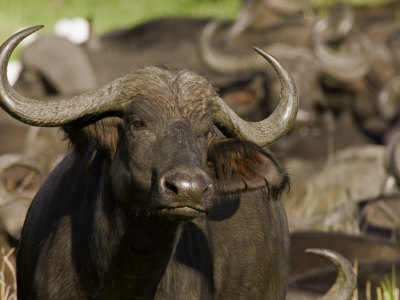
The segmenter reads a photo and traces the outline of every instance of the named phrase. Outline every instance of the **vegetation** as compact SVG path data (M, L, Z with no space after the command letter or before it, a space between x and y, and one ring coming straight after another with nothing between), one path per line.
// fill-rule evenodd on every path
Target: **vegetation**
M10 34L16 32L19 28L41 24L45 25L44 31L51 31L56 21L62 18L70 18L77 17L92 18L95 32L102 33L113 28L117 28L130 26L158 17L184 16L209 17L215 17L231 19L235 17L242 0L137 0L133 1L129 0L116 0L112 1L104 0L32 0L28 1L22 0L0 0L0 41L4 41ZM394 0L343 0L344 2L355 5L371 5L388 2ZM313 5L329 5L342 0L312 0Z
M15 249L13 248L7 252L1 247L0 256L0 300L17 300L16 291L16 274L14 265L10 262L10 257L13 253ZM382 300L400 300L399 291L399 287L396 287L396 276L395 269L393 266L392 275L390 279L386 277L381 283L381 286L376 289L376 295L371 289L371 285L367 283L367 300L375 299ZM357 300L359 299L356 291L353 300ZM9 275L8 279L6 282L5 275L7 272ZM355 270L357 270L357 263L355 266Z
M188 16L189 17L211 17L233 19L240 6L241 0L133 0L55 0L0 0L0 42L22 27L44 24L47 32L52 31L53 27L57 20L64 18L82 17L92 19L94 31L99 34L114 28L128 27L158 17ZM15 277L15 271L9 259L12 252L5 253L3 249L0 259L0 300L9 300L16 299L15 293L12 292L15 287L15 282L10 286L6 285L4 278L5 271L11 272ZM386 279L382 282L381 289L377 293L381 295L381 299L390 300L399 300L399 288L395 286L395 279ZM343 0L343 2L353 5L374 5L389 2L394 0ZM313 6L333 5L341 0L313 0Z
M381 286L377 291L377 295L378 300L399 300L399 287L396 287L396 275L395 268L393 265L391 279L387 278L386 276L382 282L381 281Z
M0 257L0 300L17 300L16 291L16 277L15 268L13 264L10 259L15 249L13 248L6 252L4 248L1 246ZM8 275L6 280L6 274Z
M41 24L46 25L44 30L51 31L56 21L62 18L70 18L77 17L92 18L95 32L100 33L104 32L113 28L125 27L134 25L157 17L180 16L203 16L227 18L234 18L240 5L240 0L174 0L170 1L160 0L117 0L113 1L103 0L32 0L28 1L20 0L0 0L0 38L2 41L12 33L23 27Z

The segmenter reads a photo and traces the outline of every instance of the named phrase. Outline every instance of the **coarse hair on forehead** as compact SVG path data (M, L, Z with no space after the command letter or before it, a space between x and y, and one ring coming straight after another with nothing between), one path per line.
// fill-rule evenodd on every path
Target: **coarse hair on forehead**
M150 66L137 69L129 73L125 76L119 79L120 87L117 97L127 100L124 105L124 114L129 111L129 106L139 100L137 104L144 101L148 103L145 109L150 114L153 112L160 120L165 119L169 120L169 117L179 116L194 127L210 127L212 123L212 118L210 114L210 107L213 98L217 97L215 90L207 80L201 76L187 70L171 70L158 67ZM118 124L120 124L120 116L114 116L111 112L109 116L101 117L93 122L79 128L68 125L63 126L67 136L76 149L84 150L88 148L88 145L93 143L104 150L109 153L115 153L118 141Z
M127 88L126 92L138 95L139 94L151 98L161 100L160 98L165 99L170 105L186 105L186 102L190 101L203 101L211 99L217 96L215 90L209 82L203 77L195 73L188 70L176 70L153 66L148 66L136 70L128 74L125 81L131 83Z

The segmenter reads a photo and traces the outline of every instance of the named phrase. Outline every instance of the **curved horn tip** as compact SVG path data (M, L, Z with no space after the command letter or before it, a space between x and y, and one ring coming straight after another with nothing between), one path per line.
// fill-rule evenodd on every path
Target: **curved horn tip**
M289 77L291 82L292 80L293 82L294 86L295 84L293 80L292 77L284 65L277 59L272 55L268 53L260 48L256 47L253 47L254 50L264 58L268 61L278 74L287 73L284 77Z
M306 253L314 254L325 258L334 263L340 259L342 261L346 261L348 265L351 265L349 261L344 257L340 254L332 250L320 248L310 248L305 250Z
M329 254L328 254L330 251L326 249L314 248L309 248L304 251L307 253L315 254L317 255L327 257L325 256L329 256Z
M318 300L323 300L344 299L349 300L351 299L355 289L357 288L357 276L354 270L352 265L347 258L336 252L331 250L325 249L312 248L310 249L306 249L305 252L317 255L322 257L330 261L335 267L338 273L335 283L326 294Z
M37 25L35 26L29 27L21 30L10 37L0 46L0 51L1 57L0 59L2 63L6 61L8 62L8 60L11 55L11 53L16 47L20 42L28 36L44 27L44 25ZM7 64L5 66L7 69Z
M21 31L27 31L32 32L32 33L41 29L45 26L43 25L38 25L30 27L29 27Z
M21 37L21 39L23 39L28 36L37 31L43 28L45 26L43 25L37 25L35 26L29 27L21 30L14 35L12 36L17 36L17 35Z
M253 47L254 50L270 62L271 60L275 59L274 57L260 48L258 47Z

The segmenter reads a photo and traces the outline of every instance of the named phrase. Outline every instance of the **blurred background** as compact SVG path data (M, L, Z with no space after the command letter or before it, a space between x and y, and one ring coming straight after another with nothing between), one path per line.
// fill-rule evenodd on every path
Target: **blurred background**
M3 41L13 32L20 28L42 24L45 25L44 31L51 31L57 21L63 18L71 18L80 17L93 19L93 26L96 33L103 33L112 29L135 25L154 18L163 17L185 16L198 17L209 17L230 19L234 19L240 7L241 0L172 0L168 1L158 0L117 0L112 3L105 0L35 0L31 1L17 0L2 0L0 3L0 40ZM343 2L353 5L375 5L390 2L390 0L346 0ZM317 6L324 5L332 5L337 0L313 0L312 3Z
M40 24L46 26L16 48L9 66L9 78L17 92L40 101L51 101L93 89L143 65L155 64L173 68L188 68L206 77L216 88L224 100L243 118L250 121L259 121L273 111L279 101L280 85L273 70L251 49L256 45L277 57L289 70L296 82L300 98L300 108L294 127L288 134L270 148L291 176L291 188L283 197L291 233L291 291L324 293L335 279L334 271L321 261L310 259L304 253L305 248L316 247L336 250L353 262L358 261L359 279L359 299L367 299L366 287L374 290L372 299L376 299L375 289L395 268L397 288L400 281L400 0L174 0L114 0L36 0L30 1L0 0L0 41L4 40L22 28ZM3 233L0 242L10 248L17 246L22 223L29 203L46 176L66 153L68 146L61 131L53 128L33 128L14 120L1 110L0 116L0 223Z
M3 40L7 38L9 34L19 28L41 24L45 25L45 31L51 31L58 20L64 18L71 18L80 17L93 19L93 26L96 33L103 33L112 29L131 26L159 17L189 16L194 17L216 17L232 19L235 17L240 5L240 0L175 0L171 1L155 0L136 0L132 1L126 0L117 0L112 2L104 0L90 0L86 1L72 0L37 0L31 1L15 0L1 0L0 5L0 39Z

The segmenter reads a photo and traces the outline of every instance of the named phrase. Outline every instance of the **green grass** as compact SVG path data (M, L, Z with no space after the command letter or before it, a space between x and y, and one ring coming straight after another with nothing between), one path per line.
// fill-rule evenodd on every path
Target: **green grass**
M100 34L115 28L123 28L136 25L154 18L163 17L185 16L190 17L210 17L230 19L234 19L240 7L242 0L115 0L111 1L107 0L0 0L0 43L21 28L41 24L46 26L40 32L40 34L53 31L54 24L61 18L72 18L76 17L91 18L93 21L93 28L95 33ZM345 2L354 5L373 5L392 1L394 0L343 0ZM342 0L311 0L312 4L319 7L333 4ZM22 48L18 47L13 55L14 59L18 57Z
M92 17L94 21L94 28L96 33L101 33L114 28L131 26L157 17L178 16L215 17L233 19L235 16L240 6L241 0L115 0L111 1L107 0L0 0L0 41L4 41L8 36L20 28L23 27L41 24L46 25L43 31L51 31L56 21L61 18L84 17ZM356 5L365 4L372 5L390 1L392 0L343 0L344 2ZM333 3L339 0L312 0L317 5L324 5Z
M393 2L393 0L312 0L313 4L318 5L332 5L336 3L343 2L351 5L358 6L363 5L361 6L368 5L377 5L379 4Z
M387 300L399 300L399 291L397 286L396 288L396 277L395 266L393 266L392 269L392 274L391 278L385 277L383 281L381 283L381 287L382 288L377 291L378 299Z
M101 33L114 28L131 26L157 17L178 16L216 17L225 18L234 18L240 5L240 0L124 0L115 0L111 1L107 0L0 0L0 40L3 41L11 34L22 27L41 24L46 25L44 31L51 31L56 21L61 18L84 17L89 17L93 18L93 25L96 33Z

